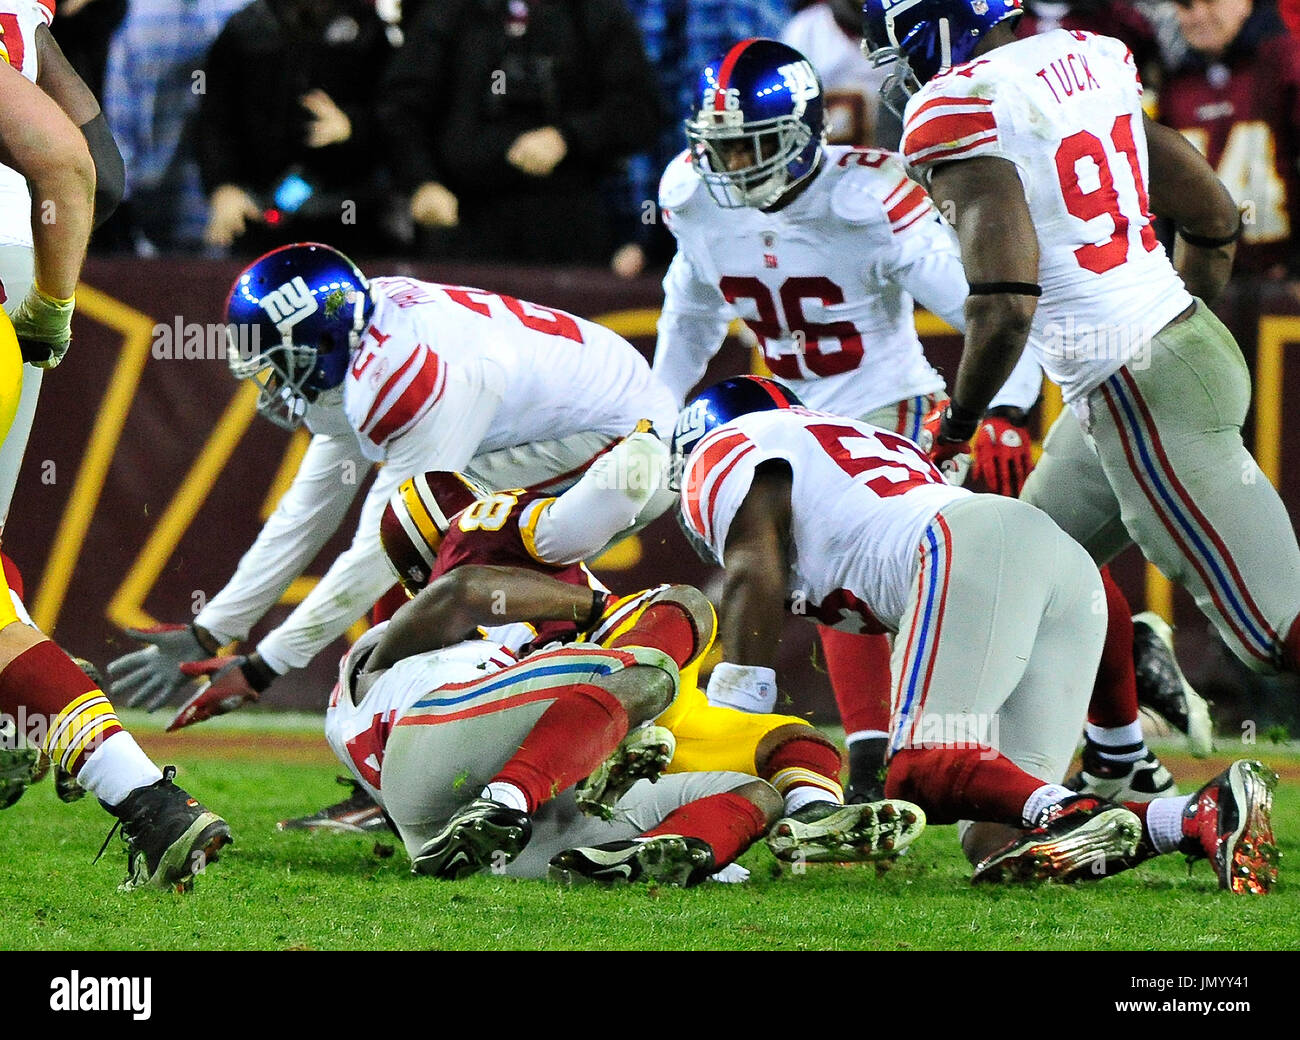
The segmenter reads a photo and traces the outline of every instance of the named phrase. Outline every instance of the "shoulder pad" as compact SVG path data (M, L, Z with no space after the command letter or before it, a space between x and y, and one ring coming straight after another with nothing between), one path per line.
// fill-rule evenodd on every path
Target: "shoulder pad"
M700 185L700 179L690 161L688 151L682 150L666 168L659 184L659 204L661 208L678 209L688 201Z
M836 181L831 190L831 210L839 219L856 224L878 223L883 220L883 203L909 178L901 159L897 154L880 149L844 149L842 154L828 156L835 164Z

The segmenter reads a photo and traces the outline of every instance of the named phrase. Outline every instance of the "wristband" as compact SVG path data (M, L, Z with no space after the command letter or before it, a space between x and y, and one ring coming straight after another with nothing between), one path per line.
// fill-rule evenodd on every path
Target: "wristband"
M1217 237L1205 236L1191 233L1181 227L1177 227L1177 234L1188 244L1196 247L1209 249L1220 248L1238 241L1243 232L1244 221L1240 214L1238 224L1234 232L1227 236Z
M982 419L981 413L964 407L951 399L941 418L938 440L942 442L967 442L976 432Z
M257 693L264 692L279 675L269 665L250 654L240 662L240 670L249 686Z
M1010 294L1039 297L1043 294L1040 284L1015 281L991 281L983 282L969 283L968 294L972 296L979 295Z
M588 616L580 627L581 631L590 632L596 627L604 613L610 597L609 593L599 589L592 589L592 605Z

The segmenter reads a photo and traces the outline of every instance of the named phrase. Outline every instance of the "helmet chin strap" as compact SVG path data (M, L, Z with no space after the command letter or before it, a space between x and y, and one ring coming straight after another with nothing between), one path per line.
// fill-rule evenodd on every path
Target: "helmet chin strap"
M951 46L950 23L947 18L940 18L939 23L940 61L940 73L952 67L952 51Z

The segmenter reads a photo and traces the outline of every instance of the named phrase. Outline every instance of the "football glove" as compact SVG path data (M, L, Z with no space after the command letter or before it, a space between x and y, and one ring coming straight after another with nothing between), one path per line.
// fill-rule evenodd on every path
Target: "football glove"
M960 436L961 431L952 428L949 416L950 402L942 402L926 415L918 441L919 445L929 456L949 484L960 486L965 483L971 467L970 434L964 437Z
M1017 497L1033 467L1032 442L1024 413L1018 409L998 409L985 416L975 436L975 450L972 470L975 477L990 491L1009 497Z
M707 685L706 698L711 705L757 714L768 714L774 711L777 697L777 686L776 675L773 669L760 666L745 666L723 662L714 666Z
M129 636L148 645L143 649L121 656L109 663L108 673L115 699L122 700L127 707L142 707L151 712L162 706L187 685L187 677L179 670L182 663L207 658L211 653L200 641L192 625L164 624L145 629L126 629Z
M179 669L186 677L207 679L180 709L167 727L168 733L236 710L249 702L256 702L275 678L275 673L255 656L236 655L183 663Z
M54 368L61 362L70 344L71 336L71 320L76 300L71 297L65 300L50 296L34 284L11 317L24 361L44 369Z

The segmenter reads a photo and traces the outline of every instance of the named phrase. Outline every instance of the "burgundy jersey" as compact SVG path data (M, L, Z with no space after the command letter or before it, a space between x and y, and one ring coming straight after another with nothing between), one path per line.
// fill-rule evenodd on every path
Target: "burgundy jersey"
M555 496L517 489L497 493L480 499L451 518L430 577L430 583L456 567L469 564L518 567L546 574L560 581L584 587L603 588L582 562L560 565L547 562L537 554L534 533L543 509ZM547 621L537 626L537 645L559 640L572 640L578 631L577 624L565 621Z
M1144 74L1149 66L1159 58L1155 31L1145 16L1130 4L1122 2L1071 3L1035 2L1030 1L1016 27L1016 35L1021 38L1051 31L1058 28L1090 32L1119 39L1129 47L1139 72Z
M1182 132L1208 159L1237 202L1249 206L1234 265L1239 272L1262 273L1281 263L1289 266L1293 275L1300 274L1300 176L1300 41L1274 20L1270 31L1255 29L1253 16L1221 61L1207 66L1197 58L1169 76L1160 93L1160 120Z

